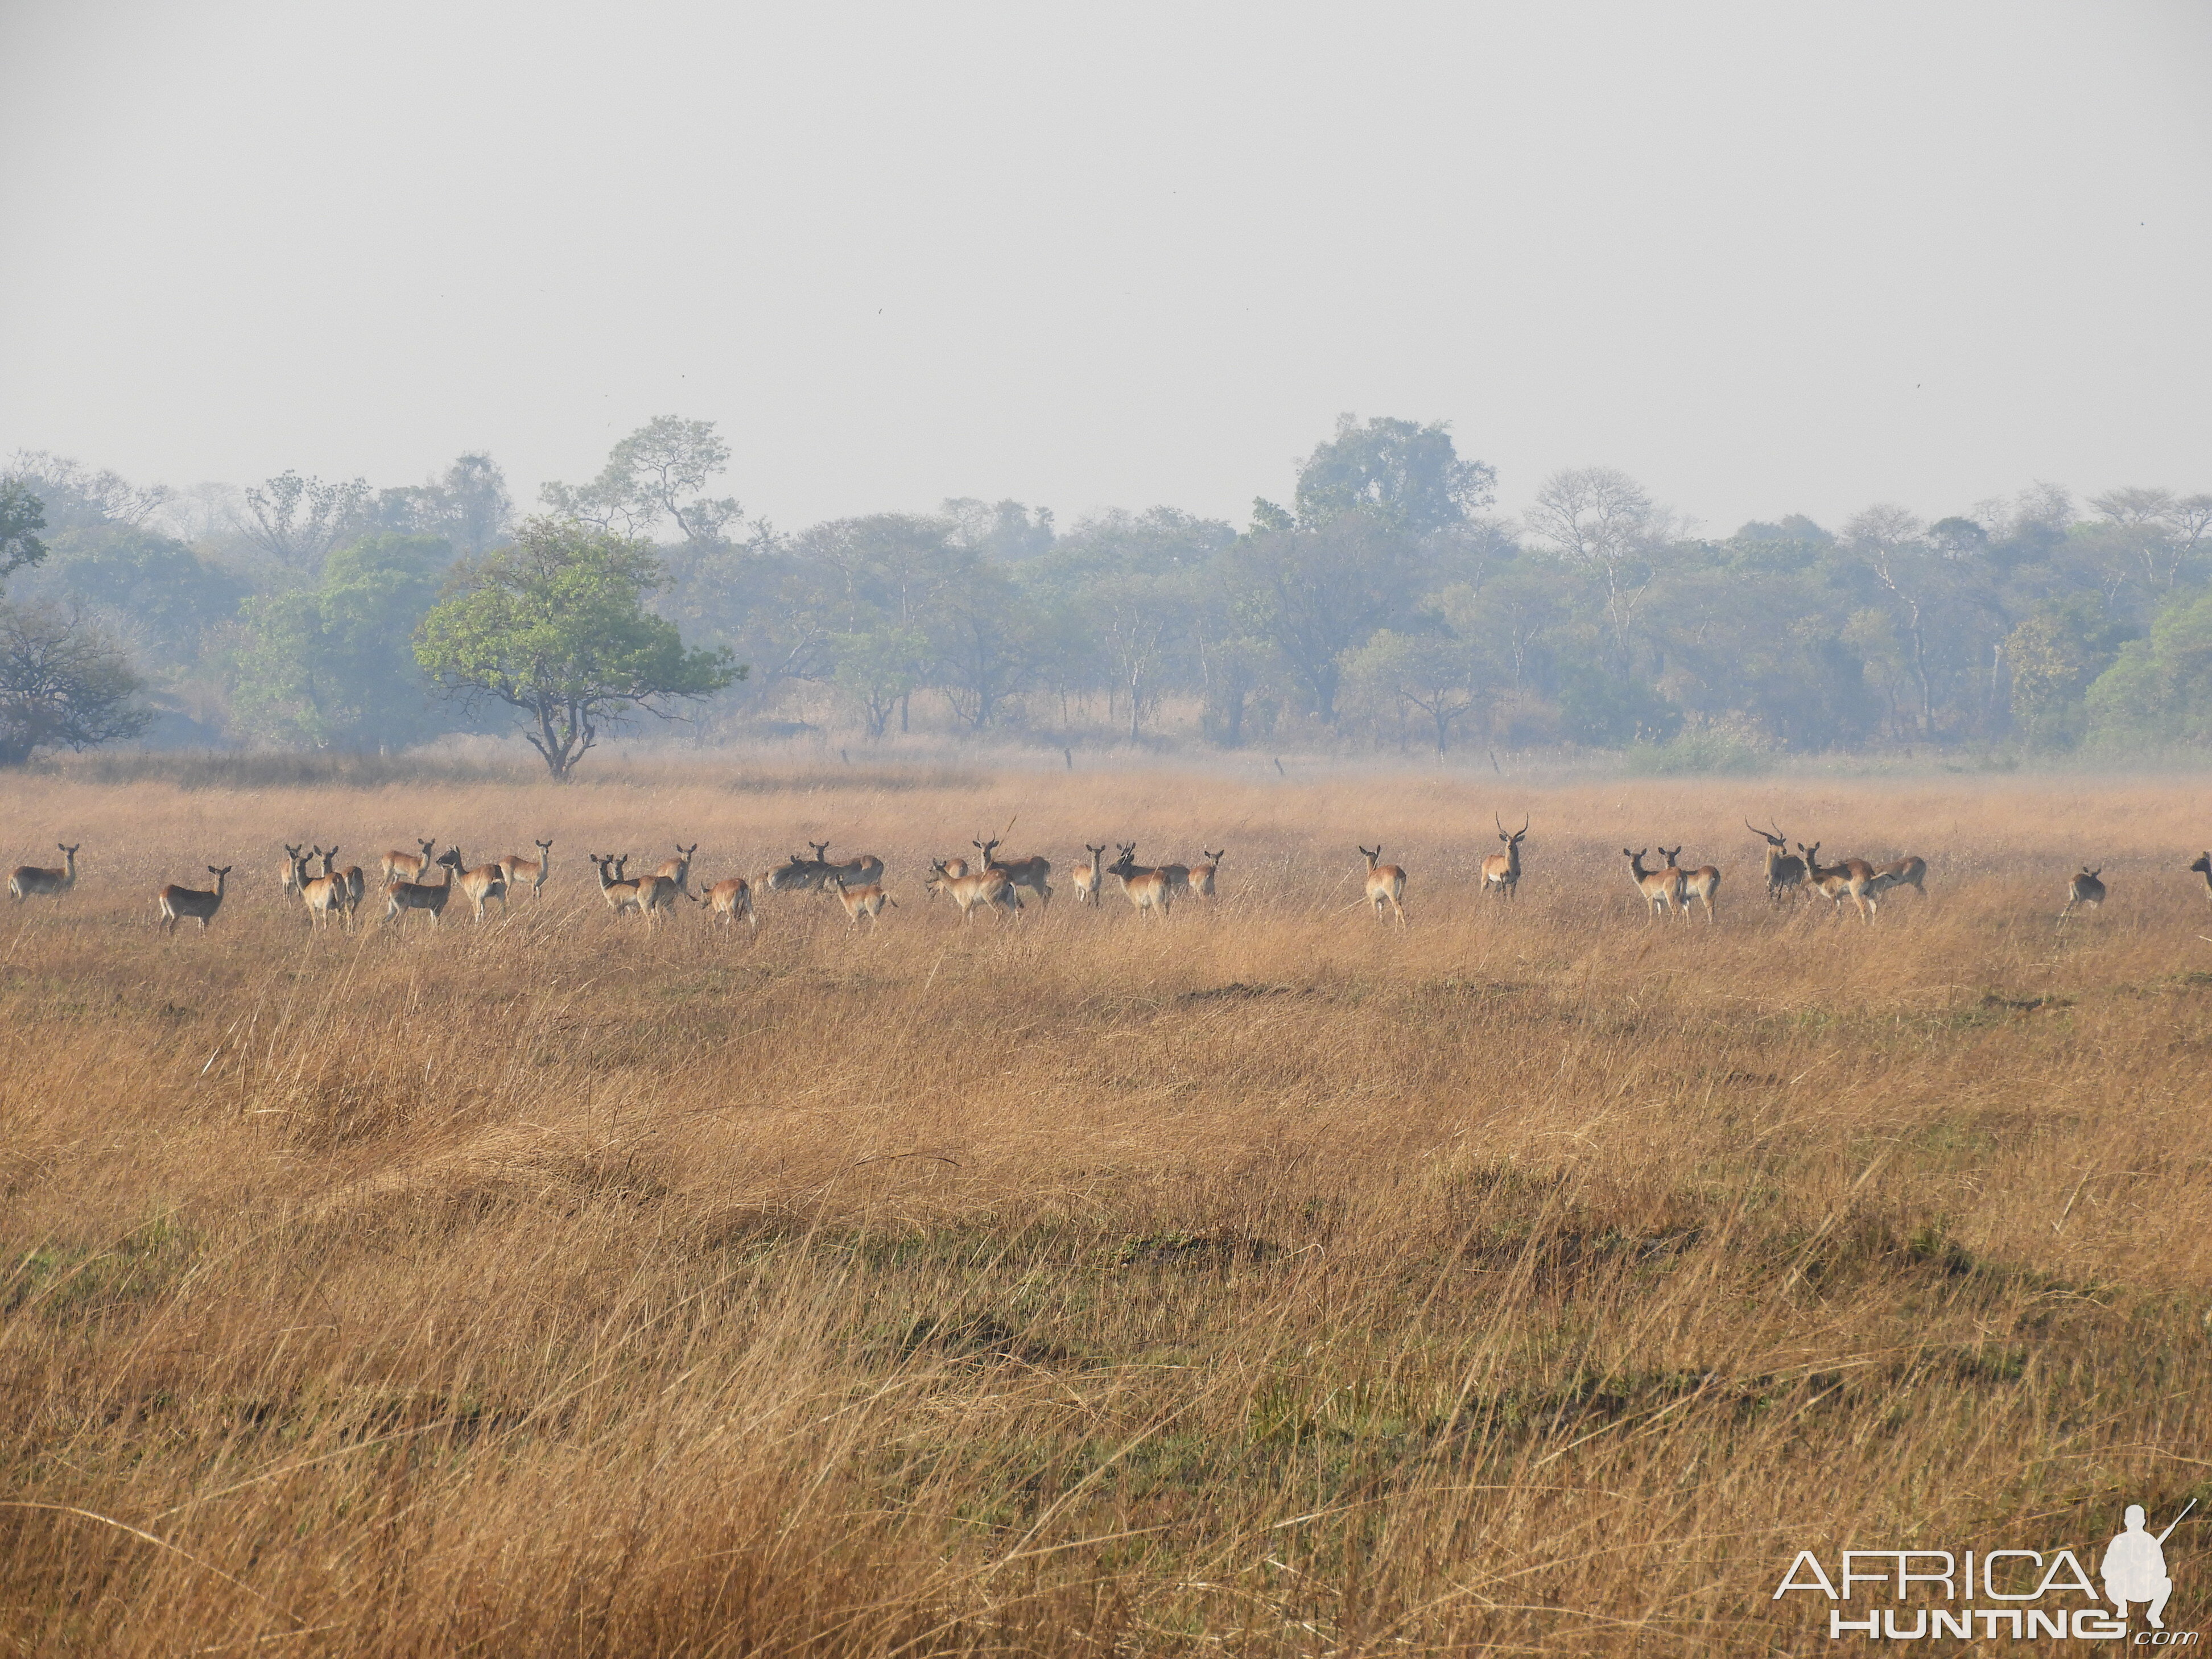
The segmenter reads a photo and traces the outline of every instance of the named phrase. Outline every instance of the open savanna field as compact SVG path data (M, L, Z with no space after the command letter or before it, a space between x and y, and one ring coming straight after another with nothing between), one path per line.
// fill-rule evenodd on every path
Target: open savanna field
M2134 1501L2160 1526L2212 1485L2212 913L2189 861L2212 839L2212 805L2197 781L2046 778L1553 783L1395 773L846 768L767 776L712 759L604 769L568 787L501 778L187 788L68 769L9 779L0 805L9 866L82 841L77 889L0 913L0 1640L9 1651L95 1655L1794 1653L1828 1648L1826 1601L1771 1593L1801 1547L2101 1548ZM342 866L434 835L477 862L555 842L547 889L476 926L465 914L316 933L276 887L283 842L338 842ZM611 915L583 855L701 843L694 879L758 873L811 839L884 857L895 908L867 934L823 896L762 895L759 931ZM1765 903L1747 812L1838 854L1927 857L1927 892L1887 895L1875 926ZM1158 921L1066 902L1081 846L1122 839L1156 860L1225 846L1219 896ZM1053 858L1060 900L964 927L921 876L1012 820L1006 851ZM1724 868L1718 921L1649 924L1620 850L1667 843ZM2202 1629L2212 1607L2211 1500L2173 1534L2172 1628ZM214 927L156 935L155 888L237 866ZM1474 891L1496 812L1533 822L1516 902ZM1358 841L1409 872L1404 930L1361 908ZM2101 865L2110 902L2057 925L2071 871Z

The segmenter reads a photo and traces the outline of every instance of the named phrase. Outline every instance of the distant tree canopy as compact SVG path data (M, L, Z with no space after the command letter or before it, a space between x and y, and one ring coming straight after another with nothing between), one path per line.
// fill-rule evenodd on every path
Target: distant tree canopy
M138 736L154 717L138 701L143 684L121 651L79 612L49 605L25 606L0 604L0 767L21 766L43 749L81 749Z
M1098 511L1069 526L1022 501L953 497L931 511L858 514L786 532L745 515L724 479L735 458L713 422L666 415L621 438L589 483L544 486L547 515L517 529L507 483L490 457L471 452L420 483L380 488L286 472L246 490L147 489L50 453L19 454L0 474L0 561L16 602L59 609L125 655L172 735L334 748L412 743L516 711L556 775L629 716L697 707L703 729L793 733L848 726L862 742L923 731L1073 744L1175 740L1449 751L1465 745L1684 744L1683 753L2002 743L2048 752L2076 745L2212 744L2201 634L2212 566L2212 495L2140 486L2080 503L2047 483L1934 519L1877 502L1831 528L1789 514L1715 537L1694 534L1640 481L1607 466L1571 466L1535 481L1517 518L1496 513L1496 476L1439 422L1345 416L1294 469L1285 506L1258 497L1243 529L1164 506Z
M564 778L606 729L640 708L666 718L675 700L703 698L732 684L745 672L724 649L685 649L674 625L645 610L642 599L662 580L662 568L648 545L586 525L538 518L521 526L511 546L455 568L447 596L425 615L416 634L415 655L422 671L448 693L467 700L494 699L523 715L525 735L556 779Z

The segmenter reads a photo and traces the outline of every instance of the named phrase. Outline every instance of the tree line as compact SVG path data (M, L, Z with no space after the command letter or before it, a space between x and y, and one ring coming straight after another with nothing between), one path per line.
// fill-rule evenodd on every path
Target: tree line
M623 439L589 483L547 484L525 518L490 458L468 454L423 484L384 489L286 473L247 490L149 489L49 454L18 454L0 485L0 761L124 737L354 750L403 747L451 731L521 731L556 775L640 714L694 718L706 737L817 730L878 740L920 730L1067 744L1127 742L1410 750L1644 745L1686 766L1751 763L1763 752L1976 744L2036 750L2212 743L2212 495L2134 487L2079 501L2048 483L1929 523L1895 506L1873 506L1832 529L1797 515L1702 537L1617 470L1575 468L1547 478L1518 520L1496 514L1493 469L1460 453L1443 424L1346 416L1298 466L1285 502L1256 499L1243 527L1165 507L1102 513L1062 529L1049 511L1012 501L947 501L936 514L878 514L781 532L716 490L732 457L712 422L661 417Z

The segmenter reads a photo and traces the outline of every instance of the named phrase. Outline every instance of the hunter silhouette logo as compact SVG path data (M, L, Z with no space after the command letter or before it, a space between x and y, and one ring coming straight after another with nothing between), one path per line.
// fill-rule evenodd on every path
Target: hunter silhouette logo
M2128 1616L2130 1602L2146 1601L2148 1622L2154 1630L2164 1630L2162 1614L2172 1587L2163 1557L2163 1544L2196 1504L2193 1498L2171 1525L2154 1536L2147 1532L2145 1510L2139 1504L2130 1505L2124 1515L2125 1530L2113 1538L2104 1553L2101 1569L2107 1597L2123 1620Z

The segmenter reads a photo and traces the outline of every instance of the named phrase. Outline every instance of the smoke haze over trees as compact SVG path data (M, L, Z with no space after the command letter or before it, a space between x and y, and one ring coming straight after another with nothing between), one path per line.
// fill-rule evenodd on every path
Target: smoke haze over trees
M397 748L455 731L510 732L495 704L529 678L489 647L491 591L548 548L564 547L643 606L605 648L659 675L707 741L817 733L866 744L914 737L1053 744L1266 745L1343 752L1652 745L1686 765L1741 764L1761 754L1920 745L2008 745L2027 753L2212 744L2212 496L2146 485L2080 501L2044 482L1931 521L1880 502L1830 526L1798 515L1698 535L1643 481L1600 465L1558 471L1517 520L1494 514L1496 474L1439 423L1348 416L1240 526L1160 506L1103 511L1064 526L1043 507L955 498L933 513L878 513L787 530L750 518L727 485L732 455L712 422L662 416L617 442L597 477L542 487L543 517L523 525L497 464L474 453L416 485L284 474L244 488L170 491L44 453L16 455L0 484L0 556L10 570L4 603L18 645L92 653L112 708L78 738L127 737L154 719L153 740L348 749ZM557 775L604 725L584 704L548 724L543 678L522 702ZM625 703L617 673L594 693Z

